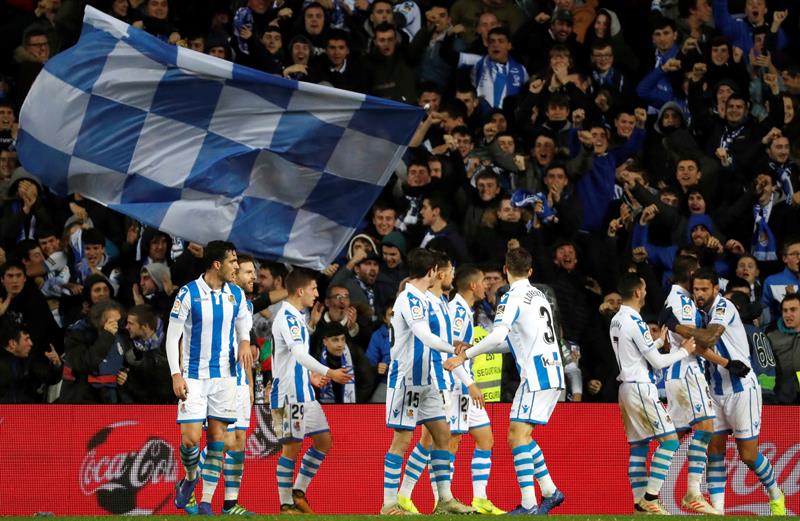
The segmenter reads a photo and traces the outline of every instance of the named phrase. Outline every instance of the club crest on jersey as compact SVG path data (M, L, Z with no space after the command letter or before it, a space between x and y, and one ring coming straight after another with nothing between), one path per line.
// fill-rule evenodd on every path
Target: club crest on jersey
M685 319L692 319L693 317L692 308L690 304L684 304L682 308L682 318Z
M235 299L234 295L232 294L230 294L228 298L230 303L234 303Z

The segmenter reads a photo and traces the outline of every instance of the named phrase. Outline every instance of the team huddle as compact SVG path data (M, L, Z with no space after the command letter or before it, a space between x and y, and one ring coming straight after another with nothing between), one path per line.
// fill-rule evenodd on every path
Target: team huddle
M499 299L492 331L473 346L472 305L484 298L483 273L472 265L455 269L444 253L418 248L408 254L409 277L402 282L392 310L390 333L391 359L387 374L386 425L394 434L384 460L384 496L380 514L419 514L410 495L427 467L434 495L436 514L504 514L486 495L494 441L482 394L472 377L470 360L480 354L511 352L521 379L513 400L507 437L521 494L520 505L507 514L546 514L566 500L549 474L541 448L532 436L534 425L547 425L566 383L551 306L543 293L530 284L532 258L523 248L508 251L504 268L511 288ZM629 473L636 512L668 514L657 498L681 435L694 430L689 448L688 489L682 507L703 514L724 514L726 440L733 433L741 459L756 474L768 493L772 514L786 515L783 492L777 487L771 463L757 450L762 400L759 385L750 368L748 343L735 306L721 295L714 272L698 268L695 259L679 257L674 266L675 281L660 317L663 332L656 341L639 314L647 290L637 274L626 274L619 282L623 305L611 323L610 335L620 369L620 408L630 447ZM215 240L205 248L206 272L179 290L171 315L166 342L181 431L181 461L187 474L176 486L175 506L190 513L210 514L212 499L221 474L225 482L224 514L250 514L238 501L252 398L251 308L246 298L256 280L253 258L237 255L233 244ZM310 333L304 317L319 295L315 275L297 268L286 277L287 298L273 319L273 380L269 398L274 428L282 448L275 472L282 514L313 513L305 493L332 446L330 428L313 390L332 381L346 385L354 377L345 368L330 369L309 355ZM470 506L454 498L451 489L455 455L462 435L469 433L475 441L471 464L473 498ZM664 370L669 410L660 403L655 383L657 370ZM403 468L404 458L418 424L424 430ZM295 476L296 463L306 436L313 439ZM701 494L700 483L706 469L711 503ZM647 472L648 444L654 439L659 441ZM198 444L205 424L208 442L202 452ZM194 491L202 477L202 500L196 501ZM537 505L534 483L540 485L541 503ZM669 354L658 352L667 343Z
M654 514L668 514L658 498L674 453L679 446L679 437L692 432L688 453L687 492L682 501L682 508L702 514L723 514L726 479L725 455L728 436L733 434L740 458L757 477L768 494L772 515L786 515L785 498L778 486L772 464L758 449L758 442L762 405L760 385L751 369L748 342L744 327L734 304L719 293L719 280L711 268L699 268L695 258L678 256L673 265L673 284L659 319L662 328L661 337L655 340L639 313L646 295L645 283L636 273L623 275L618 288L623 300L622 306L611 322L610 336L620 370L619 402L625 431L630 445L629 475L636 511ZM659 400L655 371L663 371L668 405L666 411ZM658 446L651 459L649 475L645 467L651 440L658 440ZM702 495L700 487L703 475L706 470L710 503ZM658 352L666 344L668 355Z

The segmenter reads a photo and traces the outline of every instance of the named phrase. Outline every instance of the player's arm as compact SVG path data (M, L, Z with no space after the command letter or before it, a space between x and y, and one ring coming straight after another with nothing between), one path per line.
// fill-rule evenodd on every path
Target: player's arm
M186 400L188 389L182 375L180 359L180 341L183 334L184 326L190 312L190 301L189 292L186 287L182 287L177 295L172 309L170 313L170 319L167 327L166 342L165 348L173 384L173 390L176 396L181 400Z
M744 377L750 372L750 368L742 361L721 357L714 349L710 348L698 353L711 362L726 369L731 373L739 377ZM712 312L712 318L709 323L707 329L715 333L717 339L721 338L726 328L726 324L729 324L733 318L733 311L726 309L727 307L719 306ZM710 347L716 346L716 341Z
M717 324L711 324L706 328L699 328L692 326L678 324L673 331L679 334L685 338L688 337L694 338L699 345L700 350L706 350L712 348L717 342L724 332L724 326ZM699 352L697 353L702 355L703 354Z
M438 336L432 333L428 325L426 320L417 320L411 323L411 329L414 335L426 345L436 351L454 354L454 347L443 340Z
M252 369L253 361L253 356L250 347L250 333L252 329L253 319L245 298L244 292L241 292L241 301L238 309L238 313L234 325L238 339L240 339L238 345L238 357L241 364L245 369Z
M656 342L652 339L645 323L639 323L631 325L636 327L631 327L631 338L639 351L653 368L660 369L670 366L686 357L695 351L695 340L690 337L686 337L681 344L681 348L676 351L667 354L663 354L658 351Z
M453 357L449 358L443 362L443 367L447 370L453 371L464 363L468 359L487 353L500 353L509 351L508 345L505 341L510 329L505 324L497 324L489 335L485 337L476 345L465 350Z

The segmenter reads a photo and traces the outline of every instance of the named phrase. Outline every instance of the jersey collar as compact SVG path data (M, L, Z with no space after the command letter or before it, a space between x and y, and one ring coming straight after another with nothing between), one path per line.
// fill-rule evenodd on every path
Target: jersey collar
M196 281L201 292L206 295L211 294L213 291L203 278L203 275L200 275ZM231 291L228 287L228 283L223 283L222 287L220 292L224 293L228 293Z

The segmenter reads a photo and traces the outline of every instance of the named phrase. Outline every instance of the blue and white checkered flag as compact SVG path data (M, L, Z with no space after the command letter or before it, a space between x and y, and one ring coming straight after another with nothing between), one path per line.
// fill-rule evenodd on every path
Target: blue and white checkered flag
M164 42L87 6L79 44L53 57L39 74L21 110L18 151L22 165L58 194L79 193L160 230L204 244L214 239L227 239L253 255L321 269L340 251L393 172L424 112L420 108L350 92L280 78Z

